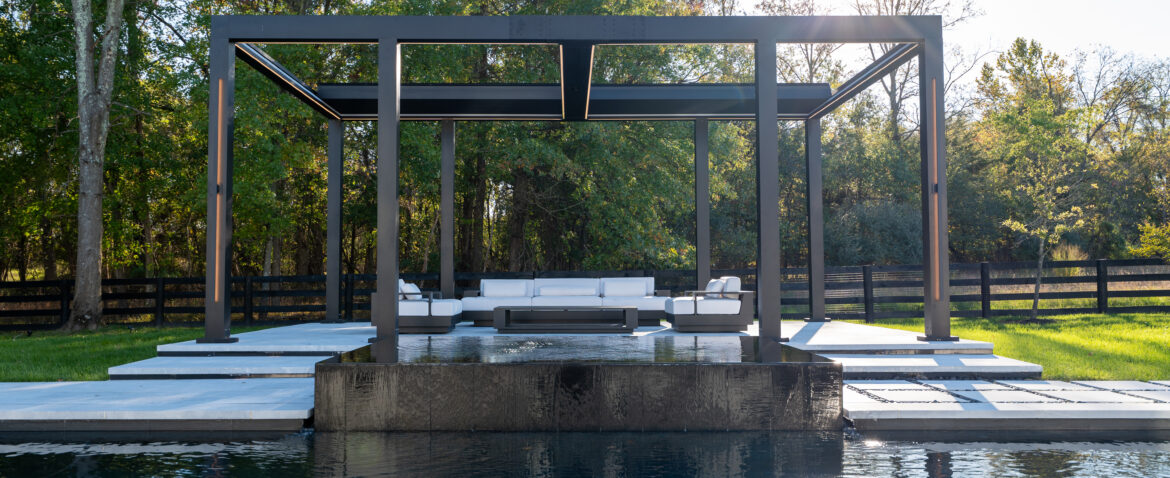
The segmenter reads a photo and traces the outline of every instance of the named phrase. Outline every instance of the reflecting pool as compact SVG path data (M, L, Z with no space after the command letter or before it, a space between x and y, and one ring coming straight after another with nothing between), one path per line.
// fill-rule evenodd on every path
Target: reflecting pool
M149 436L74 435L70 436L0 435L0 476L433 476L446 477L491 476L706 476L951 477L970 476L1025 477L1170 476L1170 442L1163 437L1141 441L1055 441L1042 439L1008 442L993 441L1009 437L981 436L936 436L923 440L903 436L882 437L845 433L476 433L305 433L279 436L186 436L181 440L165 441Z

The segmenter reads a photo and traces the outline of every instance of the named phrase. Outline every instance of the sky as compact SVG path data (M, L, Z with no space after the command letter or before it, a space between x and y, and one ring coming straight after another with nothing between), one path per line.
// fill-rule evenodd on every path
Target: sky
M1090 50L1102 45L1109 46L1121 53L1131 52L1140 57L1170 59L1170 0L975 0L975 7L984 13L944 33L944 44L959 44L966 52L1003 51L1017 36L1037 40L1047 50L1068 57L1075 49ZM847 15L855 14L854 0L822 0L834 14ZM750 15L758 0L738 0L740 7ZM962 0L950 0L958 4Z

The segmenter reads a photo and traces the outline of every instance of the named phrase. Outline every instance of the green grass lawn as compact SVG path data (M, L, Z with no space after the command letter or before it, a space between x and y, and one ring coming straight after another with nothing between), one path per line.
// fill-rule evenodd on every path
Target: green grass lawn
M1044 378L1062 380L1170 380L1170 314L1083 314L1077 315L1042 317L1040 323L1030 323L1014 317L988 319L974 318L953 318L952 333L964 339L993 342L995 354L1042 365ZM922 332L923 319L880 320L874 325Z
M24 332L8 332L0 335L0 382L24 381L95 380L108 379L107 368L156 356L155 349L157 345L194 339L203 336L203 329L186 327L157 328L148 326L131 329L124 325L112 325L93 332L81 332L70 334L57 331L34 331L30 337ZM260 329L265 327L233 327L233 334Z

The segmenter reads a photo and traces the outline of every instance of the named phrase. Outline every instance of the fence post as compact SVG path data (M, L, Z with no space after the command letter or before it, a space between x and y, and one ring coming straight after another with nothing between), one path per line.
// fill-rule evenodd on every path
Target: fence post
M1108 309L1108 269L1107 260L1103 259L1097 259L1096 264L1097 292L1097 313L1107 313Z
M164 324L165 288L164 279L161 277L157 277L155 285L155 321L156 327L160 327Z
M980 262L980 289L981 311L981 317L985 319L991 317L991 294L990 271L990 264L987 262Z
M251 326L253 321L253 276L245 276L244 307L245 308L244 315L246 326Z
M355 275L351 273L346 276L346 290L345 321L354 321L354 313Z
M67 279L61 279L60 282L61 304L60 323L61 326L68 322L70 311L70 302L71 298L70 281Z
M862 265L865 321L867 323L872 323L874 320L874 301L872 273L872 269L870 265Z

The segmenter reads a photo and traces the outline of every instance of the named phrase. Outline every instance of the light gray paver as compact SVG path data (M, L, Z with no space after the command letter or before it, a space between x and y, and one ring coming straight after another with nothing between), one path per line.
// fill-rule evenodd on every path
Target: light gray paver
M963 398L957 397L948 393L929 389L922 390L875 390L868 392L882 399L894 402L911 403L935 402L940 403L947 403L964 402L969 401Z
M1078 390L1074 391L1049 391L1043 393L1075 402L1088 403L1151 403L1149 399L1140 398L1111 391L1101 390L1095 390L1083 391Z
M864 390L927 390L930 388L923 385L905 380L845 380L844 384Z
M1001 390L1011 390L1013 389L1005 385L990 382L982 380L922 380L921 383L930 387L939 388L949 391L978 391Z
M326 358L321 356L229 356L194 357L157 357L114 367L110 367L108 371L111 377L140 376L178 376L189 375L202 376L215 375L238 376L273 375L313 375L316 363Z
M1000 356L985 354L978 355L966 354L916 354L912 355L890 354L827 354L820 354L831 360L841 363L845 373L878 373L903 374L942 373L989 374L988 375L1009 373L1024 374L1042 372L1042 366Z
M954 393L974 401L990 403L1054 403L1061 402L1061 399L1047 397L1039 394L1020 390L988 390L984 391L958 391Z
M999 383L1028 390L1039 391L1064 390L1094 390L1090 387L1061 381L1037 380L996 380Z
M256 419L307 419L313 410L313 378L270 378L265 379L153 380L135 380L80 382L33 382L17 384L9 383L0 388L0 420L233 420Z
M1073 383L1095 388L1108 390L1131 391L1165 391L1170 390L1170 387L1154 383L1138 381L1073 381Z
M1165 391L1132 391L1127 393L1134 396L1138 396L1158 401L1170 403L1170 390Z

